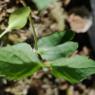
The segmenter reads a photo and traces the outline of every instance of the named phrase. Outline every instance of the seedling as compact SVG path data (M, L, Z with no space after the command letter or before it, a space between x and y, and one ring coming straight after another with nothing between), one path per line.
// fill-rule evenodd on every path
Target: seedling
M5 77L8 79L12 80L16 80L24 78L32 75L36 72L37 72L41 69L46 68L50 68L50 73L59 78L62 78L67 80L72 83L76 83L82 80L95 73L95 61L92 60L85 56L83 56L77 55L72 57L71 55L77 50L78 46L79 45L75 42L69 41L72 37L74 34L70 31L56 32L48 36L42 38L38 40L36 40L37 38L35 31L34 30L34 34L33 34L36 41L34 43L34 48L32 48L29 44L25 43L20 43L15 45L3 47L0 48L0 75ZM31 22L31 18L29 14L31 13L31 10L28 6L18 9L10 15L9 20L8 27L0 36L1 37L5 35L6 33L11 32L15 29L19 29L23 28L26 24L28 19L30 19L29 21ZM40 59L39 57L40 55ZM36 3L36 0L35 1Z

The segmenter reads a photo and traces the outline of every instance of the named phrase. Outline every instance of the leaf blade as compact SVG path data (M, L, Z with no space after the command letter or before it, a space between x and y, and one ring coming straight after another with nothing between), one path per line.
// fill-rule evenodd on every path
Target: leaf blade
M0 73L1 77L3 75L9 79L18 79L26 77L32 74L37 71L38 71L38 70L41 66L41 62L39 60L37 56L33 51L30 45L29 45L25 43L20 43L22 44L18 44L13 46L9 46L1 48L0 49Z
M67 42L65 43L54 47L44 48L39 48L39 51L41 55L44 60L56 60L56 59L64 57L69 56L75 51L76 51L77 47L78 49L78 44L73 42Z
M44 47L51 47L56 46L63 43L67 41L71 41L74 36L74 32L70 31L65 30L67 31L57 32L56 32L50 35L43 37L42 38L38 40L38 46L39 48Z
M34 2L37 6L39 10L45 9L49 7L49 5L50 5L56 1L58 0L33 0Z
M27 19L31 11L29 7L23 7L21 8L20 8L15 11L10 15L8 25L9 25L8 28L12 30L13 29L19 29L24 27L27 22Z
M95 73L95 62L93 60L86 58L88 57L82 56L77 56L69 58L65 58L58 60L57 60L51 63L51 65L53 69L52 73L54 73L52 74L60 78L63 78L68 81L72 83L79 83L77 82L81 81L91 75Z

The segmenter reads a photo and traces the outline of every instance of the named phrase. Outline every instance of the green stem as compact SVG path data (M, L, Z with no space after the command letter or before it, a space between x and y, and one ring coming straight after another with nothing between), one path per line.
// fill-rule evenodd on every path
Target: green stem
M30 24L33 30L33 32L35 44L34 43L35 49L38 49L37 42L38 41L37 36L35 29L34 24L31 18L31 16L29 16L29 18Z
M34 46L36 50L38 49L37 42L38 41L37 36L35 29L33 20L32 19L30 14L29 16L30 28L31 26L33 30L34 42ZM24 5L22 6L27 6L24 0L21 0L21 3ZM32 14L32 13L31 12L31 14Z
M2 38L5 34L9 32L10 30L8 27L5 31L0 34L0 38Z

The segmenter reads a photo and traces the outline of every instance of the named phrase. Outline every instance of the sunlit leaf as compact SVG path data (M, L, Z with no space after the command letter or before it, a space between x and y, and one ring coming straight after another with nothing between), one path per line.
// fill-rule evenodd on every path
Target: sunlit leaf
M9 22L8 25L9 23L8 28L11 29L18 29L22 28L26 25L28 17L31 11L29 7L21 7L23 8L19 8L14 12L10 15L9 20Z

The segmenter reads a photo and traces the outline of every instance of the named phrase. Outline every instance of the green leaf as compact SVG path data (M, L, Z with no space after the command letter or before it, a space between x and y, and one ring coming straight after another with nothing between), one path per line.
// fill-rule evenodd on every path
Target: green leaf
M87 57L83 56L76 56L74 57L68 58L64 58L54 61L51 62L52 70L52 72L56 77L61 78L65 78L63 79L67 80L72 83L79 83L77 82L81 81L89 76L93 74L95 74L95 61L92 60Z
M48 36L44 37L42 37L42 38L38 40L38 47L41 47L39 48L44 47L50 47L55 46L59 44L63 38L65 34L65 32L56 32Z
M30 45L23 43L22 44L18 44L13 46L9 46L1 48L0 49L0 75L3 76L7 77L9 79L17 79L25 77L31 75L41 67L41 66L40 62L41 63L38 58L37 56L33 51Z
M65 42L68 41L72 40L72 39L74 36L74 32L70 31L64 31L62 32L56 32L48 36L44 37L42 37L42 38L38 40L38 47L41 47L39 48L44 47L52 47Z
M8 25L9 23L8 28L12 30L13 29L18 29L22 28L26 25L28 17L31 11L29 7L23 7L18 9L10 15L9 20L9 21Z
M74 37L75 36L75 32L72 31L68 29L66 29L65 32L65 34L61 42L71 41Z
M37 5L38 9L40 9L40 10L48 8L49 6L50 5L56 1L58 0L33 0L36 5Z
M39 52L44 60L53 60L64 57L69 56L78 48L78 44L73 42L68 42L54 47L49 47L45 48L47 47L43 48L39 48Z

